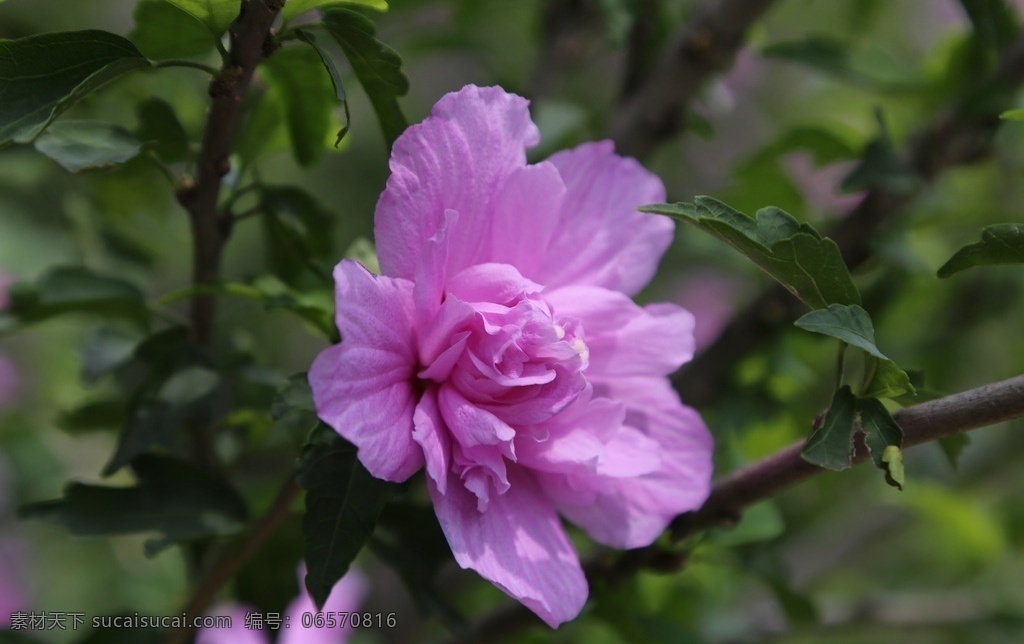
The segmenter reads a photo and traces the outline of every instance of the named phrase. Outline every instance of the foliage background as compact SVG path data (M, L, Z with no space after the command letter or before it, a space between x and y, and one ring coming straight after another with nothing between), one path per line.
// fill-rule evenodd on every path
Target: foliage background
M602 642L809 641L1000 642L1024 639L1024 470L1017 466L1024 442L1019 422L977 431L955 470L936 444L908 451L906 490L891 489L870 467L823 475L750 511L735 531L712 532L695 548L685 570L669 575L643 573L615 590L596 587L584 616L555 633L535 628L526 641ZM956 1L785 0L757 25L730 72L705 87L687 132L666 141L645 163L666 181L671 202L709 193L748 213L772 203L825 230L858 196L839 194L838 185L879 130L877 109L897 150L964 89L953 73L972 26ZM67 480L96 482L116 442L116 425L68 430L67 412L114 393L113 383L83 384L81 353L96 325L86 318L57 319L0 340L20 374L15 400L0 414L0 483L11 500L0 514L0 573L32 610L175 615L187 596L185 565L177 548L146 559L139 536L73 540L58 526L14 520L13 505L57 497ZM388 13L372 14L380 38L401 53L411 90L400 102L411 123L420 120L438 97L467 83L496 84L531 98L543 141L533 158L604 134L625 74L633 12L653 10L652 30L638 56L653 55L689 14L695 3L618 0L394 0ZM875 256L854 275L867 297L881 348L899 363L923 371L926 392L949 393L1024 372L1024 273L1015 266L975 269L940 282L934 271L986 224L1020 220L1024 194L1024 128L1011 122L1000 129L991 158L944 173L874 242ZM145 154L120 166L71 175L29 145L0 149L0 268L20 280L31 280L55 264L81 264L131 279L153 300L189 283L189 229L171 185ZM719 471L724 472L804 437L829 396L834 355L830 342L794 328L736 365L728 389L702 411L716 436ZM283 116L248 125L255 171L268 184L301 186L334 218L324 232L334 258L371 233L373 207L387 177L386 149L369 103L347 68L341 68L350 100L350 131L338 151L325 139L318 161L304 168L293 159ZM692 308L707 335L769 283L767 278L724 245L680 225L676 242L644 299L675 299ZM287 313L235 298L222 299L218 327L220 345L268 384L305 369L325 342ZM285 433L253 405L249 415L232 416L217 445L255 517L268 504L306 436ZM193 69L166 69L131 74L87 98L64 118L103 118L135 129L135 103L156 96L173 106L193 142L203 129L207 77ZM127 35L133 28L133 1L8 0L0 5L0 38L93 27ZM301 550L298 519L287 523L235 581L236 595L266 611L282 606L297 590L293 568ZM445 633L438 619L423 617L398 576L370 554L359 560L374 582L365 610L399 613L399 628L359 632L363 642L415 641ZM239 221L226 254L225 276L240 282L271 271L260 221ZM767 45L829 35L847 45L847 64L832 72L762 54ZM501 602L500 593L448 563L440 572L447 599L470 618ZM69 642L85 634L54 631L36 634L40 641ZM280 104L283 98L263 78L256 88ZM559 10L573 17L572 28L553 29ZM186 310L180 301L167 308L173 318ZM123 471L104 483L129 483Z

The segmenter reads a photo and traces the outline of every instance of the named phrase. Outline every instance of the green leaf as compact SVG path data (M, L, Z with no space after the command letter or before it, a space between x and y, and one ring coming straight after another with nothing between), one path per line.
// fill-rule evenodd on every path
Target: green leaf
M263 62L260 68L264 77L279 95L285 108L288 131L295 157L300 165L307 166L315 162L326 147L328 134L331 124L331 115L335 105L332 83L317 52L307 47L292 47L280 50Z
M37 323L65 313L90 313L110 318L119 317L144 325L148 318L148 310L143 294L136 286L122 279L99 274L83 267L59 267L50 270L39 278L34 284L19 283L10 289L10 307L4 314L21 324Z
M392 497L398 486L371 476L357 459L355 447L342 439L329 427L320 424L311 434L298 463L298 482L306 491L306 512L302 522L306 541L305 558L307 569L305 585L317 608L322 608L334 584L342 577L373 532L379 514Z
M159 531L164 542L189 540L231 534L243 528L247 520L246 503L235 490L225 482L190 464L173 458L153 455L141 455L131 463L139 484L131 487L112 487L72 483L68 485L62 498L24 506L19 513L21 517L47 520L63 525L75 536L98 536Z
M166 0L170 3L178 7L205 25L215 37L220 37L239 14L241 4L239 0Z
M88 336L81 351L82 367L82 381L88 385L94 384L100 379L114 370L126 364L133 359L137 347L143 338L137 333L117 327L103 326L92 331Z
M763 48L760 53L766 57L790 61L827 74L839 80L875 91L888 93L918 91L927 87L921 82L918 71L904 67L899 59L873 42L855 46L823 34L811 34L800 40L776 43Z
M843 78L848 78L855 75L851 69L850 56L850 49L847 44L828 36L810 34L804 40L775 43L762 48L761 55L770 58L776 58L801 63L809 67Z
M76 172L87 169L105 167L122 163L138 155L141 149L140 143L130 132L119 126L103 122L63 120L52 124L34 140L34 147L69 171Z
M347 5L361 7L378 11L383 12L387 11L389 7L386 0L289 0L281 12L283 19L287 21L301 14L313 9Z
M862 398L857 401L857 410L859 414L861 425L870 454L876 466L886 472L886 479L888 483L902 490L904 481L902 461L902 456L899 451L903 442L903 432L889 412L879 400L874 398Z
M965 433L960 433L940 438L938 441L943 453L954 470L958 468L960 459L963 453L970 444L971 440L969 434Z
M143 0L137 4L133 13L136 28L129 34L129 39L134 42L144 55L151 59L164 59L187 58L202 56L214 49L217 40L207 27L197 18L166 0Z
M1017 263L1024 263L1024 224L1008 223L989 226L983 229L980 242L961 247L938 271L938 277L945 278L972 267L986 265Z
M895 399L905 395L916 395L916 391L907 372L901 369L893 362L889 360L877 360L875 364L874 371L868 384L861 396L868 397Z
M320 58L322 64L329 74L335 92L335 96L340 103L344 104L346 101L346 95L341 75L329 50L321 46L317 40L315 34L308 30L298 29L295 33L298 38L310 46L317 54Z
M220 384L220 377L216 372L200 366L189 366L167 375L160 374L152 379L132 403L128 419L121 432L116 450L102 472L104 476L109 476L154 446L171 448L182 434L182 429L188 422L208 415L211 402Z
M285 435L308 435L319 423L306 373L299 373L289 377L286 382L276 393L269 410L276 426L282 428Z
M312 47L319 57L324 68L329 74L335 93L335 97L344 110L344 122L342 127L338 132L333 146L338 147L348 132L351 119L343 80L332 55L330 51L320 45L312 32L300 29L295 32L298 38Z
M879 115L879 125L881 132L876 138L869 142L861 156L860 162L842 182L841 189L846 192L856 192L874 189L882 189L899 195L911 193L919 184L919 178L899 157L891 142Z
M859 348L883 360L889 359L876 348L872 322L867 312L858 305L830 304L827 308L809 312L794 322L795 326L808 331L836 338L848 344Z
M113 430L121 426L125 419L125 404L123 400L117 399L101 399L89 402L67 411L61 413L58 417L56 423L59 428L70 434L75 434L96 431Z
M289 311L300 317L333 342L339 341L338 334L333 321L333 293L329 290L314 290L302 292L293 289L274 276L265 275L256 278L251 285L236 283L224 283L182 288L167 294L160 298L160 304L166 304L198 294L211 294L235 296L263 303L268 309L281 308Z
M164 163L175 163L185 159L189 148L188 136L173 109L169 104L159 98L150 98L139 104L136 109L138 124L136 135L146 149L152 150Z
M758 152L746 165L753 165L764 159L774 159L791 152L801 150L809 152L815 165L822 166L841 161L845 161L857 156L856 150L849 142L830 129L816 126L799 126L788 130Z
M262 221L267 256L275 275L291 285L300 286L301 278L311 272L318 276L322 284L333 285L329 266L335 261L336 255L332 242L335 218L332 213L323 208L319 202L307 192L297 187L267 188L261 193Z
M816 466L835 471L847 469L852 465L853 439L855 430L854 424L857 401L848 385L837 390L819 427L815 429L802 448L801 455L804 460Z
M1006 120L1016 121L1020 121L1024 120L1024 109L1020 108L1005 111L1000 114L1000 118Z
M289 311L303 319L317 331L333 342L339 341L338 332L334 324L334 305L333 292L329 290L316 290L301 292L292 289L272 276L267 275L254 280L253 285L268 309L281 308Z
M734 247L783 285L790 292L813 308L824 308L831 304L860 304L860 295L836 245L831 239L823 238L808 224L799 222L784 211L769 207L758 211L756 220L710 197L698 196L693 203L659 204L641 207L641 211L666 215L695 226L710 233Z
M38 35L16 40L0 40L0 119L0 146L12 141L23 142L32 140L58 116L84 96L112 80L130 71L152 65L130 41L117 35L97 30L86 30Z
M405 95L409 88L409 81L401 70L402 59L395 51L377 39L373 22L360 14L350 10L333 8L324 12L324 26L342 49L352 68L367 94L379 119L382 131L389 148L408 125L407 121L398 104L397 97Z
M243 111L243 120L235 149L241 161L242 166L249 166L263 156L291 149L290 139L287 131L285 109L282 98L274 91L265 91L258 99L254 107Z
M901 490L903 490L905 482L905 476L902 452L900 448L895 446L888 446L884 449L882 460L885 465L885 477L888 484Z

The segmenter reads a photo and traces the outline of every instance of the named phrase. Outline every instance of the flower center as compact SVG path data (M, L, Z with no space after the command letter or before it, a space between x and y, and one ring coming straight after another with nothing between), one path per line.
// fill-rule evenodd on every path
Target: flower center
M518 281L505 280L496 284L478 283L461 288L458 279L451 285L429 327L421 338L420 355L424 368L417 374L422 384L437 391L440 411L452 441L452 466L467 488L477 496L481 510L485 508L492 492L502 493L509 488L505 468L506 461L516 462L514 439L544 440L547 432L540 425L570 405L588 386L585 374L590 355L579 320L556 316L536 285L516 275Z

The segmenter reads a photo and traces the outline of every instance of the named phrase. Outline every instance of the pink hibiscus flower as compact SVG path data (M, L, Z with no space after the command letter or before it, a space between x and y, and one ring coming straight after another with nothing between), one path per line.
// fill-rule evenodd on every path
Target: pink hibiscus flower
M637 305L629 298L651 279L674 234L672 221L635 212L637 205L664 200L663 183L632 160L615 156L611 142L587 144L534 165L526 164L525 150L540 138L528 112L528 101L499 89L470 86L441 98L425 121L408 129L394 144L389 182L377 205L375 229L382 277L347 259L336 266L337 325L344 340L319 354L308 374L319 416L358 448L360 461L375 477L403 482L425 465L430 496L457 563L482 575L554 626L578 616L589 592L579 561L559 518L560 513L602 544L629 549L650 544L676 515L701 506L710 487L712 439L698 414L681 403L665 377L693 356L693 315L673 304Z

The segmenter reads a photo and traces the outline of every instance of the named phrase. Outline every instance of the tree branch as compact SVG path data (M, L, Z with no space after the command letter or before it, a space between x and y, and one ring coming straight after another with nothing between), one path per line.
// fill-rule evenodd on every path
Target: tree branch
M228 548L199 585L195 589L181 613L188 615L190 624L192 618L202 616L220 591L235 575L245 562L258 551L260 547L291 515L291 507L300 490L293 474L285 481L273 502L249 534L233 547ZM168 639L168 644L185 644L194 630L189 626L184 626L174 631Z
M898 192L883 186L873 188L829 233L841 250L844 259L851 270L863 264L873 253L873 243L924 189L942 173L950 168L975 162L991 155L993 138L1000 125L999 113L1012 106L1014 93L1024 82L1024 37L1009 49L997 72L944 111L911 142L905 155L907 167L920 178L913 189ZM805 310L804 306L780 286L768 290L734 318L714 342L673 376L673 381L683 400L698 408L712 405L724 390L733 367L741 359L768 342Z
M242 103L257 65L272 52L271 27L286 0L242 0L240 13L229 29L230 45L229 58L219 75L210 82L209 91L212 101L203 137L194 183L183 187L178 194L178 200L190 215L193 240L193 285L214 284L219 278L222 251L231 231L231 220L218 206L222 178L230 171L229 157L234 136L239 120ZM213 338L214 297L205 293L193 297L190 314L193 335L199 345L208 348Z
M643 159L650 155L661 142L679 130L684 122L686 110L706 81L714 74L727 69L743 42L746 32L773 4L775 0L707 0L696 8L692 17L645 79L617 110L609 128L609 137L614 140L618 154Z
M256 67L272 50L270 38L271 27L285 0L242 0L240 13L229 29L230 54L222 70L210 83L209 91L212 101L202 141L194 181L182 186L177 195L178 201L188 212L191 224L193 245L193 286L215 284L220 278L220 266L223 249L231 233L231 219L229 214L221 211L218 204L222 178L230 169L229 158L232 142L241 112L242 100L249 86ZM212 346L215 309L215 299L213 294L196 294L191 301L189 317L193 339L202 349L209 350ZM193 424L188 427L193 453L198 463L211 468L216 463L211 438L203 424Z
M800 441L728 475L717 482L705 504L699 510L678 516L669 527L674 542L707 528L733 526L746 507L769 498L826 470L808 463L799 456L804 442ZM1022 375L896 411L894 417L904 431L904 447L910 447L974 429L1018 418L1024 417L1024 375ZM679 567L685 562L681 554L669 551L660 546L650 546L625 552L611 560L601 556L590 561L584 566L591 586L598 582L611 586L631 577L641 570ZM480 620L471 630L475 641L495 641L542 622L525 607L517 603L507 605ZM859 448L853 461L860 463L870 460L870 454Z
M899 410L892 415L904 432L904 447L910 447L955 434L1024 416L1024 375ZM705 528L734 523L743 509L826 470L805 462L799 455L804 442L800 441L780 451L735 472L717 482L709 498L700 510L679 516L671 525L672 536L676 540ZM859 463L869 459L867 451L859 448L854 460Z

